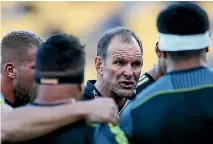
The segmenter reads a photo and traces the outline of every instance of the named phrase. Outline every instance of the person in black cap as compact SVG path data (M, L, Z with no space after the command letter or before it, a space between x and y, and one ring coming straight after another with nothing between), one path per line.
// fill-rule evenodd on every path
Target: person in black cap
M207 67L207 62L206 55L210 43L209 22L206 12L198 6L192 3L181 2L170 6L160 13L157 20L157 26L159 33L159 43L157 49L158 56L162 58L161 61L165 63L166 69L166 74L153 84L139 94L134 101L127 106L120 117L119 125L128 137L130 143L138 144L139 143L166 143L213 143L212 131L213 127L213 99L212 95L213 91L213 71ZM97 137L97 144L101 138L102 143L108 141L115 142L117 135L109 134L110 128L102 125L100 125L96 133L99 133L99 137Z
M84 75L85 59L84 46L81 45L79 40L75 37L70 35L62 34L58 34L47 39L47 41L41 45L36 55L35 74L35 80L38 86L37 91L37 96L33 103L28 105L28 107L54 107L68 103L73 103L76 101L80 100L82 93L83 88L82 85L84 81ZM82 119L74 123L60 128L44 136L31 140L23 142L21 143L28 143L32 144L34 143L38 144L45 143L51 144L64 143L79 143L77 144L86 143L93 143L94 126L91 124L87 124L86 120ZM111 117L117 117L118 110L114 102L114 113Z

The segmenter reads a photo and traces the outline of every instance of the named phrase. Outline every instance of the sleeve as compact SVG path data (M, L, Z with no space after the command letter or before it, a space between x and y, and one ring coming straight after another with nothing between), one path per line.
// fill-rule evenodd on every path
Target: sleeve
M136 94L140 93L140 92L149 86L156 81L154 79L150 74L146 73L144 73L140 78L136 88Z
M120 117L119 124L119 126L124 132L127 137L130 138L133 136L133 132L134 128L133 130L132 116L131 113L132 107L131 105L127 107Z
M94 137L94 143L97 144L110 144L108 143L113 144L129 144L128 140L125 134L120 128L119 126L115 126L112 124L99 124L96 129Z

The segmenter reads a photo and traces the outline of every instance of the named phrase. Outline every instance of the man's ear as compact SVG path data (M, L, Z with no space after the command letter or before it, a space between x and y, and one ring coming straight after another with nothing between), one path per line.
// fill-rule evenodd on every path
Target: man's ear
M9 78L14 79L15 77L15 70L16 72L15 65L12 63L6 63L4 66L4 71L5 73Z
M79 84L79 89L82 93L84 89L84 84L82 83L83 84Z
M95 67L98 74L103 75L103 61L101 57L97 56L95 59Z
M158 58L166 58L167 56L166 52L160 50L158 46L158 44L157 42L155 49L156 55L157 53Z
M160 57L161 59L161 50L160 52L158 45L158 41L155 47L155 51L159 59Z

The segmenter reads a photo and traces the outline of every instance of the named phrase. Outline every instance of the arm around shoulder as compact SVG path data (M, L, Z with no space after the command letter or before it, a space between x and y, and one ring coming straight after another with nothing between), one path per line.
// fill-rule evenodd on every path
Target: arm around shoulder
M27 140L41 136L53 131L56 129L68 124L73 123L85 117L87 115L79 108L83 105L79 103L75 103L73 104L68 104L52 107L21 107L9 112L3 112L1 113L2 119L2 124L1 128L2 136L2 142L7 141L13 142L18 141L22 141Z

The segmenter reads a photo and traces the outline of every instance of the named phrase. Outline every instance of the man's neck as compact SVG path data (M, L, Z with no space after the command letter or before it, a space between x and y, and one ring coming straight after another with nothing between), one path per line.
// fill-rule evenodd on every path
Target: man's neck
M203 66L207 66L207 62L206 61L192 60L186 60L188 61L183 61L173 64L170 63L168 66L167 70L167 74L169 72L176 71L185 70L194 68Z
M15 96L14 98L13 89L12 82L13 81L9 82L2 76L2 73L0 79L1 77L1 92L7 100L8 101L11 103L15 103Z
M125 104L126 100L126 98L124 97L120 97L116 95L117 96L112 97L115 101L118 106L119 111L122 109Z
M122 107L123 107L126 101L126 98L125 97L121 97L112 92L104 87L102 83L101 83L97 80L95 84L94 85L101 95L105 97L109 97L114 99L120 110Z
M72 99L76 99L75 98L74 96L73 98L70 92L70 89L67 87L50 86L46 85L41 85L43 86L39 86L37 96L35 102L35 103L44 104L58 104L71 102ZM71 89L72 91L72 88Z

